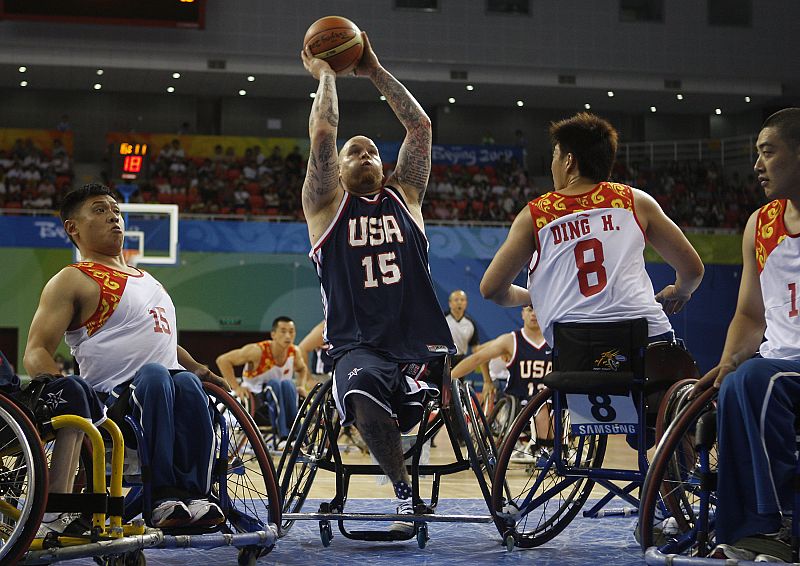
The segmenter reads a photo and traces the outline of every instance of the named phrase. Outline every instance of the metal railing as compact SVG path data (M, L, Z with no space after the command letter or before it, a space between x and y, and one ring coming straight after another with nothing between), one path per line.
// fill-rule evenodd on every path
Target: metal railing
M691 161L696 160L709 162L713 161L722 167L752 166L756 158L754 146L757 134L723 138L702 139L652 142L621 143L616 157L629 165L637 162L642 164L646 163L652 166L658 166L667 165L674 161Z

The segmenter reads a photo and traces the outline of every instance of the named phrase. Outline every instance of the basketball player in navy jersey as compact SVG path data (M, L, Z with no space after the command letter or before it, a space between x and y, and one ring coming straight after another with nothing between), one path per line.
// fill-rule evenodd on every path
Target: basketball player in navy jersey
M433 288L428 262L427 246L421 206L430 173L432 132L430 119L406 88L381 66L364 33L364 52L354 74L368 77L383 96L406 130L394 172L384 184L382 164L376 144L364 135L350 138L336 155L336 140L339 116L335 74L327 63L304 50L301 55L304 66L319 83L309 119L310 153L301 197L312 246L310 254L320 279L326 320L325 336L329 354L334 360L334 397L344 425L354 423L380 466L393 483L395 493L402 502L397 512L410 512L410 480L403 459L400 432L412 429L421 418L424 397L431 386L406 375L408 365L428 362L456 351Z
M504 393L516 397L523 406L543 387L542 378L552 370L550 350L542 334L533 308L529 305L522 308L523 327L512 332L506 333L480 346L478 351L468 356L454 367L451 372L452 378L462 378L483 364L487 364L494 358L500 357L504 359L509 375ZM549 410L539 410L535 416L535 421L539 448L547 448L552 446L553 442L550 432Z

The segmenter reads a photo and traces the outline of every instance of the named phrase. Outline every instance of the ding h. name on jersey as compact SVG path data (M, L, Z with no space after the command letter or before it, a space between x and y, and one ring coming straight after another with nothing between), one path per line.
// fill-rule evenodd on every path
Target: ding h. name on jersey
M334 359L353 348L364 347L370 348L397 362L424 361L454 351L452 339L434 291L428 265L428 243L422 228L415 222L398 190L385 186L378 194L367 196L357 196L345 193L333 221L309 254L316 267L321 284L322 300L326 318L325 338L330 347L327 352Z
M652 284L645 270L644 258L645 234L635 214L633 188L618 183L602 182L589 191L580 195L565 195L552 191L529 202L528 207L534 223L534 236L536 248L529 267L528 286L533 306L546 340L551 344L553 322L577 322L582 321L605 322L644 317L648 320L650 337L671 331L671 326L660 304L655 301Z

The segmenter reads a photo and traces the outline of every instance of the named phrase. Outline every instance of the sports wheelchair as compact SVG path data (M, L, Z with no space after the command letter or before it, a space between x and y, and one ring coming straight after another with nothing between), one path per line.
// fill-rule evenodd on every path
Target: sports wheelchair
M315 520L319 522L320 536L324 546L329 546L333 537L331 522L335 520L342 535L350 539L370 541L397 541L415 538L420 548L424 548L429 540L428 522L492 522L491 516L471 515L464 516L432 514L438 504L440 483L443 476L472 469L484 500L489 504L496 457L496 449L484 415L470 386L459 380L450 381L449 359L443 359L431 373L441 392L440 396L428 399L420 425L412 446L405 453L406 461L410 461L410 474L412 481L414 515L347 513L345 509L351 477L357 475L383 475L379 465L344 463L337 440L342 427L332 394L332 380L316 385L302 405L277 468L282 502L282 517L281 534L286 534L296 520ZM332 500L322 503L316 513L301 512L314 480L321 470L335 474L336 493ZM446 429L455 460L445 464L421 464L423 448L442 428ZM404 533L387 530L350 530L345 521L405 521L414 523L413 531ZM420 493L420 476L433 476L428 503L423 502Z
M553 372L544 377L545 388L533 397L518 416L503 443L496 466L491 505L496 525L508 550L538 546L550 540L564 530L583 507L596 485L606 493L582 515L593 518L605 515L635 513L640 501L632 493L641 486L648 468L647 450L655 443L658 416L676 392L669 387L682 378L699 378L696 366L687 351L673 341L648 344L648 327L645 319L608 323L557 323L554 328ZM623 434L636 455L636 468L628 469L603 467L609 434ZM536 438L533 416L547 405L551 414L547 439ZM605 509L616 497L630 505L620 509ZM534 457L530 447L537 445L549 447Z
M37 413L38 435L29 418L31 411L6 397L0 397L0 433L3 439L0 513L3 529L0 559L2 563L40 564L82 557L94 557L98 563L117 566L145 565L144 548L160 548L233 546L239 549L238 563L250 565L272 549L277 539L277 526L280 522L280 508L274 469L258 431L249 416L229 394L214 384L203 383L212 407L216 454L212 473L210 498L222 507L226 521L209 529L156 529L150 527L151 493L147 482L149 466L143 433L131 416L124 417L121 429L110 417L101 426L103 433L79 416L67 415L44 419ZM46 453L55 430L65 427L78 428L86 434L76 481L76 491L85 486L85 493L47 494ZM49 535L34 539L44 511L59 512L77 512L91 516L92 528L81 536ZM136 442L140 470L137 475L123 475L125 437Z

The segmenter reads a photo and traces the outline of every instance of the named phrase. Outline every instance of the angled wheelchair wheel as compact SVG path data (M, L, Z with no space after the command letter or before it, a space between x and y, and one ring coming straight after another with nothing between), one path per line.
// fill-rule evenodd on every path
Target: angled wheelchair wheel
M338 435L338 427L334 427L335 411L330 405L330 392L333 381L330 380L315 387L305 400L292 429L278 468L280 492L282 497L282 512L287 513L300 512L310 490L317 471L319 462L330 456L330 443L335 442ZM293 525L293 521L283 520L281 527L281 535L285 534ZM330 435L329 426L336 430Z
M515 417L519 410L518 406L519 402L516 397L505 395L496 401L491 412L487 418L488 425L496 445L500 446L509 432L514 421Z
M526 548L538 546L550 540L566 528L588 499L594 483L586 477L568 473L571 467L597 468L602 465L606 447L606 437L598 435L572 437L569 433L570 427L568 410L560 409L557 414L551 409L551 436L553 432L553 419L560 418L564 438L560 441L561 451L560 462L556 463L554 453L532 453L531 448L535 434L531 432L534 417L539 409L544 409L552 394L551 390L544 389L531 399L516 419L502 446L493 483L491 505L496 525L506 544Z
M690 556L707 556L714 546L713 534L716 511L715 477L717 465L715 390L709 389L686 406L667 429L652 461L643 485L640 505L639 540L643 550L656 545L663 553Z
M689 405L690 401L688 397L694 384L698 380L689 378L690 379L683 379L673 384L666 392L659 406L656 421L656 444L660 441L669 425L674 422L680 413Z
M467 455L484 498L488 504L491 499L492 486L497 460L497 449L487 421L484 415L479 402L471 387L462 380L453 380L451 384L452 398L452 413L466 446Z
M228 438L226 453L220 453L212 477L211 493L223 509L227 519L222 530L233 533L252 532L265 529L269 523L280 525L281 509L274 468L263 441L252 418L233 397L217 385L204 382L203 387L226 426ZM216 447L223 446L223 427L215 422Z
M16 564L27 550L35 536L44 514L47 498L47 469L45 457L39 437L34 426L23 411L9 399L0 394L0 564Z

